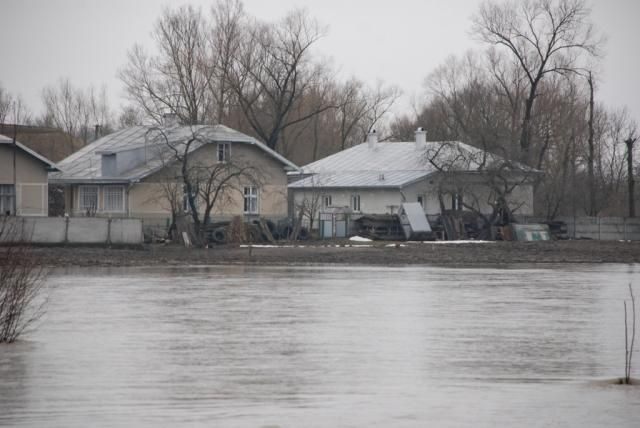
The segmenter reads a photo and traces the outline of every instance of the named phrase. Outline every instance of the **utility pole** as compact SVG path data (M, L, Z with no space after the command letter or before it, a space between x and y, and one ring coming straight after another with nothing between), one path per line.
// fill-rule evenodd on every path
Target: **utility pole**
M597 216L596 203L596 196L594 172L594 155L595 151L594 146L594 82L592 73L590 69L586 77L589 87L590 94L589 107L589 115L588 124L589 128L588 145L588 175L589 197L589 209L588 216Z
M12 205L13 211L12 210L13 215L17 215L17 174L16 170L17 146L16 142L17 136L17 125L18 124L14 123L14 129L12 141L13 155L13 201Z
M635 200L634 189L635 185L633 173L633 146L637 139L629 137L628 139L624 141L627 147L627 151L628 181L628 197L629 213L629 217L635 217Z

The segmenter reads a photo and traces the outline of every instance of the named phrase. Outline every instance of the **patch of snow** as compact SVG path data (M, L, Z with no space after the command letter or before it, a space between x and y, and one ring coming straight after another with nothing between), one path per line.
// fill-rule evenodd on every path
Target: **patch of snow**
M404 244L389 244L385 245L385 247L405 247L408 245Z
M239 248L250 248L248 247L255 248L293 248L296 246L292 245L264 245L260 244L256 245L251 245L243 244L239 246L241 247Z
M424 241L421 243L434 244L485 244L494 243L495 241L473 240L457 240L453 241Z
M362 237L355 235L357 236L350 237L349 239L350 241L361 242L372 242L372 240L368 238Z

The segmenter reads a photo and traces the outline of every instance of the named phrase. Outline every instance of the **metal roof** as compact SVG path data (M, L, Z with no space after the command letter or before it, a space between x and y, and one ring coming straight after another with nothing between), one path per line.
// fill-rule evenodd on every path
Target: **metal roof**
M305 188L312 187L335 188L365 188L369 187L388 188L397 188L407 183L418 180L430 174L430 172L422 171L344 171L342 172L322 172L316 173L301 180L295 181L288 185L291 188Z
M209 126L205 125L179 126L168 128L164 128L149 126L135 126L118 131L101 138L88 145L58 163L59 172L50 174L50 179L55 182L75 182L104 181L110 179L114 181L136 181L158 170L163 165L162 158L166 159L170 151L170 147L166 143L167 139L175 148L184 143L194 135L199 139L190 146L190 152L208 143L228 142L254 145L282 163L288 169L298 170L297 166L276 152L254 138L222 125ZM115 177L104 178L101 173L102 154L117 153L145 147L151 148L146 160Z
M421 143L411 142L393 142L363 143L301 167L305 178L288 184L290 188L324 187L331 188L366 187L378 188L391 187L398 188L412 183L438 171L437 166L447 165L447 171L457 171L472 172L479 171L502 158L458 141ZM296 173L289 173L293 178Z
M16 142L16 146L28 154L35 158L44 163L52 170L58 171L59 169L55 163L24 145L17 141ZM0 144L13 145L13 139L3 135L0 135Z

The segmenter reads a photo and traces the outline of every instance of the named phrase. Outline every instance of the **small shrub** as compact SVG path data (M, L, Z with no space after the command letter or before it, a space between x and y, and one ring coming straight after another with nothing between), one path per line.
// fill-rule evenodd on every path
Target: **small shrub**
M0 247L0 343L12 343L31 325L43 315L45 301L40 296L42 290L46 273L32 253L31 248L23 243L24 237L20 222L4 216L0 222L0 241L8 244L4 247Z

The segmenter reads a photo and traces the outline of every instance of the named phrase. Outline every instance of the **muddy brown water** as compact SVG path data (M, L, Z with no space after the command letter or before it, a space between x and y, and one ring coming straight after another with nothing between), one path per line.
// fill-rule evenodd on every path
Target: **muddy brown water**
M475 268L395 267L198 267L58 270L50 277L49 306L39 328L16 344L0 346L0 425L18 427L157 426L288 427L398 427L521 426L640 427L640 388L607 385L596 381L621 376L624 368L623 304L630 281L640 296L640 265L607 265ZM640 378L640 356L632 374Z

